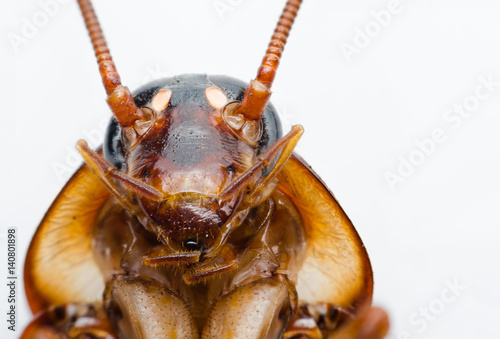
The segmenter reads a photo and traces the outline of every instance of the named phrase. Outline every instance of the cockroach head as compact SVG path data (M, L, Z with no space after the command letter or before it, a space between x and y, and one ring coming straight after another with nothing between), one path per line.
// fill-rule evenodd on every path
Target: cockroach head
M251 120L234 113L233 107L243 98L246 85L242 82L225 76L185 75L149 83L138 90L134 96L135 102L150 118L144 129L127 131L112 118L106 134L104 146L104 157L121 171L160 192L165 197L160 201L139 195L135 198L150 221L157 225L157 231L185 249L200 249L210 247L214 240L220 237L221 228L239 211L240 201L250 187L244 186L221 196L225 189L246 173L256 162L260 154L281 137L281 128L278 116L272 105L268 105L260 120ZM260 168L249 184L266 175L266 168Z

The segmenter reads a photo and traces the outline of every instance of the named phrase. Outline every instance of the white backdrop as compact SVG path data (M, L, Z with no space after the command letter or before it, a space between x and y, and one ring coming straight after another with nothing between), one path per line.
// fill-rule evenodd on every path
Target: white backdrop
M285 129L298 122L307 130L297 149L328 184L356 226L372 259L376 282L374 302L390 311L392 325L391 338L478 338L499 336L500 303L497 238L500 234L500 150L500 2L491 0L423 0L333 1L305 0L288 44L274 87L273 103L281 111ZM34 230L53 199L79 163L73 144L82 137L92 142L103 134L100 128L109 115L88 37L74 1L26 0L2 2L0 53L2 111L0 185L0 243L0 331L13 338L21 333L6 331L7 283L5 234L8 227L17 227L19 268ZM108 0L94 2L123 82L132 89L154 78L186 73L228 74L248 81L254 76L285 0L223 0L157 1ZM18 329L24 327L31 317L18 285Z

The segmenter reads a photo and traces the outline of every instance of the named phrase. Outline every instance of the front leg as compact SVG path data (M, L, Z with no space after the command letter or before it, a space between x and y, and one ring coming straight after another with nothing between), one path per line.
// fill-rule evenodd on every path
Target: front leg
M272 339L279 338L283 332L291 316L291 306L288 289L285 284L274 278L269 278L256 281L239 287L221 298L214 307L209 316L203 330L201 338L204 339L223 338L242 339L263 339L267 338Z
M51 307L37 314L35 318L27 327L21 336L21 339L84 339L88 338L99 339L118 339L118 335L111 324L101 304L65 304Z
M253 227L249 221L233 233L228 242L235 244L244 244L244 250L240 252L237 258L238 262L238 268L227 282L226 292L215 305L208 317L202 332L202 338L269 339L281 338L297 305L297 295L295 287L294 273L301 264L301 259L305 250L305 236L301 221L300 216L287 197L280 193L275 191L270 199L262 204L269 213L269 217L264 218L265 222ZM249 234L253 235L249 238L244 237Z
M282 339L380 339L384 338L388 331L389 327L389 322L387 313L381 309L377 308L372 308L369 303L354 314L334 305L326 303L321 303L313 304L303 303L295 314L290 322Z
M150 339L167 338L188 339L199 338L198 330L191 313L186 303L173 293L168 290L166 286L161 283L123 276L119 276L108 284L108 288L105 297L107 311L111 320L123 338L132 339Z

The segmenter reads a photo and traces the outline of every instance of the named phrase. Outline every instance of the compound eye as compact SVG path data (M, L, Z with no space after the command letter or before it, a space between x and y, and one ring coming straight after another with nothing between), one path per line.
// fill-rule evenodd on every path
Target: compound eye
M240 113L236 113L235 109L239 102L230 102L224 109L223 114L223 118L226 123L233 131L236 135L248 144L255 147L259 141L262 135L262 124L260 120L252 120L246 119L244 115Z

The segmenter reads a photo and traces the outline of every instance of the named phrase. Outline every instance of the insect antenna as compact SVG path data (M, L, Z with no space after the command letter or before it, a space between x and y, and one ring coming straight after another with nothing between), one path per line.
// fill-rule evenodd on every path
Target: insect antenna
M258 70L256 78L252 80L246 90L243 100L235 109L236 113L240 113L250 120L260 120L261 117L272 93L270 89L275 78L282 54L292 26L301 4L303 0L288 0L280 18L260 67Z
M137 120L148 120L142 110L137 107L135 103L132 95L128 88L122 85L120 78L106 42L100 25L90 0L78 0L79 5L92 43L102 79L104 87L108 96L107 101L112 111L120 126L125 127L133 126Z

